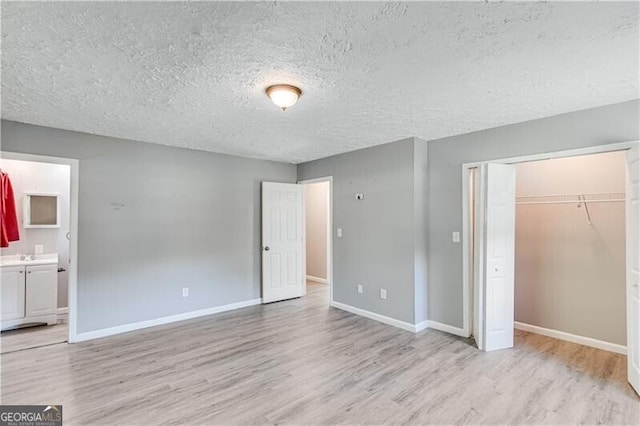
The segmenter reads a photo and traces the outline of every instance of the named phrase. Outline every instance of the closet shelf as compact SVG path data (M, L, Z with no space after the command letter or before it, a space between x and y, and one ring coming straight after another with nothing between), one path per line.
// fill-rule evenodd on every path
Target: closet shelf
M520 196L516 197L516 205L531 204L569 204L592 203L599 203L622 202L626 201L625 193L601 193L599 194L575 194L559 195L537 196Z

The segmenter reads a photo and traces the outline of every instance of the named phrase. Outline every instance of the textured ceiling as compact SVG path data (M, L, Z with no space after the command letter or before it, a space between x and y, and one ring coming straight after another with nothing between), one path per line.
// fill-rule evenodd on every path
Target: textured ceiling
M170 145L296 163L412 136L431 139L632 99L639 98L639 3L531 3L469 3L295 2L230 3L67 2L59 3L2 2L2 115L4 119ZM283 113L264 94L265 87L275 83L297 84L304 92L298 104Z

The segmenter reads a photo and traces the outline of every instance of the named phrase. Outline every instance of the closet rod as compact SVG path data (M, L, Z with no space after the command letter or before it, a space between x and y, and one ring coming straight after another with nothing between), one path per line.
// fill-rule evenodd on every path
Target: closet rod
M519 201L521 202L516 201L516 205L527 204L579 204L584 202L589 203L595 203L618 202L625 202L627 199L604 199L580 200L576 199L571 201L567 200L557 201L558 200L552 201Z

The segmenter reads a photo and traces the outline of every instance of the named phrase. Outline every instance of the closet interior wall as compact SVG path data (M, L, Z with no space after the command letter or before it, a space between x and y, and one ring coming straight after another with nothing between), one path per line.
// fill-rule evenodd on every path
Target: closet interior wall
M607 153L517 164L517 177L515 267L515 321L622 345L626 345L625 248L625 161L624 152Z

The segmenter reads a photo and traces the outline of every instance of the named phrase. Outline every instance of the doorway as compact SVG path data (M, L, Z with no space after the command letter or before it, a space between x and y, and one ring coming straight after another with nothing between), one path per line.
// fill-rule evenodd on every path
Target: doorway
M332 177L323 177L293 184L263 181L261 190L262 242L262 304L272 303L306 296L308 288L314 288L313 295L319 304L326 305L333 301L332 222ZM310 203L310 222L309 235L307 237L305 189L308 185L311 198L318 198ZM310 257L307 261L307 238L316 236L323 242L311 241L313 248L308 250ZM307 262L312 263L311 275L307 268Z
M465 287L466 291L465 326L474 336L481 350L491 350L512 347L514 328L616 352L628 352L628 380L638 391L638 299L635 275L638 253L638 196L638 143L629 143L544 155L501 160L464 166L463 230Z
M11 215L16 218L17 233L2 250L2 333L0 339L2 353L67 342L74 342L76 334L77 236L78 186L78 160L25 154L1 152L0 166L13 187Z
M304 188L304 219L305 279L307 293L313 292L328 303L332 299L331 292L332 288L331 277L331 203L332 177L328 177L299 182Z

